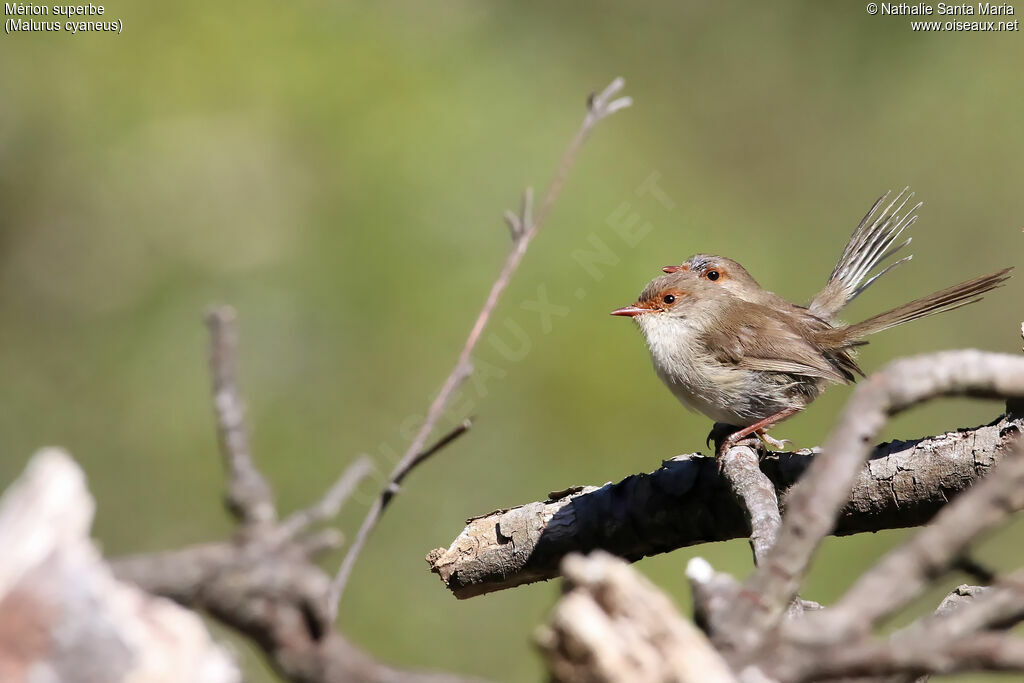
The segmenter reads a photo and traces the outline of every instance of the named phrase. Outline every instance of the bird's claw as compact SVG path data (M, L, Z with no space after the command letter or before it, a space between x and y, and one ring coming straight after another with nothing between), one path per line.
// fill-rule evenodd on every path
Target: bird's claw
M776 439L765 432L759 432L758 436L764 444L776 449L781 450L793 442L787 439Z

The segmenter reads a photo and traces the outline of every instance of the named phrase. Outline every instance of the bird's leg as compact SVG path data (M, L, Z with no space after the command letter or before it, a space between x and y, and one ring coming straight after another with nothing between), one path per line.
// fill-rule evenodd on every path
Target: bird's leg
M777 447L781 447L785 443L780 443L770 437L766 438L765 430L776 423L785 419L798 412L799 408L787 408L744 428L732 433L721 442L718 448L718 454L723 454L730 448L740 441L752 434L756 434L765 441Z

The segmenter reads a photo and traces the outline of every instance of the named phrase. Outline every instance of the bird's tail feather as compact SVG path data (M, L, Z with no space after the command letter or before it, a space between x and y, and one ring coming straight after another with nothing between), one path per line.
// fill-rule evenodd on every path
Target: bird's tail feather
M917 319L934 314L952 310L980 300L983 294L1003 284L1010 276L1011 267L960 283L871 317L864 321L850 326L842 331L851 339L860 338Z
M889 197L891 191L879 198L854 231L823 290L817 294L809 306L810 312L819 317L830 319L880 277L902 263L913 259L909 255L890 264L864 281L877 266L911 243L912 238L908 238L898 245L893 246L902 233L917 220L916 212L922 203L915 204L904 214L899 214L915 194L906 187L879 213L879 209Z

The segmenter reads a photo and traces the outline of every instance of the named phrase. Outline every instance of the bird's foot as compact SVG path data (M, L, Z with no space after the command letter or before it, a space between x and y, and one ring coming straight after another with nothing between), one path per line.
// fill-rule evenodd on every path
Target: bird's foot
M736 432L723 439L717 446L717 452L719 457L723 456L730 449L738 445L747 445L757 452L762 444L759 435L749 434L745 434L741 432Z
M715 451L717 455L719 473L721 473L724 462L723 458L730 449L738 445L744 445L748 446L757 453L759 460L764 458L768 452L768 447L780 450L792 442L787 439L776 439L767 434L766 430L762 429L753 430L745 429L737 429L733 426L717 422L708 436L709 443L714 437L715 443Z
M740 445L747 446L757 453L759 461L764 451L764 447L758 437L752 434L743 434L740 430L733 433L729 434L720 440L716 441L716 448L718 471L719 475L723 474L725 463L725 457L729 450L735 446Z
M716 422L708 437L709 441L715 436L716 442L716 451L719 457L725 454L730 448L746 439L753 439L753 450L763 453L759 448L762 443L781 449L790 442L786 440L777 440L767 435L766 430L773 425L797 412L798 408L787 408L760 420L751 425L741 428Z

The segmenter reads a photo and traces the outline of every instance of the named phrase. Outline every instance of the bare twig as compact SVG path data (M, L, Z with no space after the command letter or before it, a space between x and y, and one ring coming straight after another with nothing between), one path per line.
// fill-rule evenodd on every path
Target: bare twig
M601 93L591 97L584 121L564 153L535 218L531 221L532 193L524 194L522 215L514 222L509 223L514 236L513 246L474 323L454 366L428 410L426 418L404 454L394 468L386 486L367 514L332 583L329 599L329 611L336 615L342 594L367 537L376 524L388 501L395 493L395 481L399 474L403 477L422 460L421 455L429 437L457 390L472 372L471 356L496 306L533 239L548 217L582 146L599 120L633 103L629 97L614 99L624 86L624 80L618 77Z
M244 405L238 388L236 351L237 343L236 312L229 306L220 306L210 310L205 319L211 336L210 363L213 396L220 447L227 473L226 504L236 518L248 525L273 523L277 515L270 487L253 463L244 420Z
M344 547L345 535L338 529L329 527L312 531L295 540L302 555L314 559L326 553Z
M288 537L292 537L305 530L311 525L334 517L352 494L360 482L373 471L373 464L370 458L363 455L351 463L344 472L325 494L321 500L314 505L294 513L281 523L280 529Z
M1024 359L1014 356L974 351L950 351L895 361L860 385L855 391L821 453L813 461L806 475L787 497L786 512L777 542L745 584L743 594L756 595L758 600L737 600L728 614L726 630L738 651L750 651L760 645L767 633L777 625L790 601L794 598L816 548L833 527L837 516L870 452L870 445L889 417L933 396L952 395L1004 398L1024 395Z
M518 241L523 235L533 224L533 187L527 187L524 191L522 197L520 211L518 214L510 210L505 211L504 217L514 242Z
M781 522L778 500L774 484L760 469L758 455L748 446L733 446L722 456L721 465L722 472L727 480L734 495L741 502L750 523L751 531L749 539L755 562L758 564L775 542Z
M370 533L377 523L385 510L399 490L401 482L416 466L468 431L471 422L467 419L432 446L410 458L404 458L392 473L386 485L372 504L344 558L338 574L332 582L328 597L328 612L332 621L337 615L337 610L340 594L353 568L356 560Z
M424 461L444 448L467 432L472 427L472 418L467 418L458 425L443 436L434 444L409 461L407 466L403 469L392 474L391 482L392 486L387 489L392 495L396 492L395 487L399 486L407 475L417 466Z

